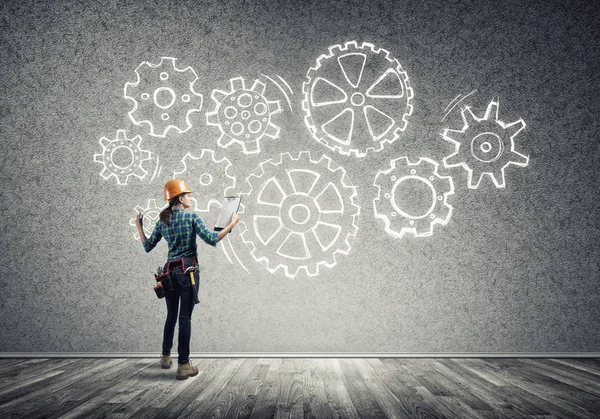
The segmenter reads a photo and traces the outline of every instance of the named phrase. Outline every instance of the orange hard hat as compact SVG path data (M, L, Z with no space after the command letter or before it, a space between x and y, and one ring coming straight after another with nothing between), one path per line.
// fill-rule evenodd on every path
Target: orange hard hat
M191 193L192 191L186 181L178 178L176 178L171 180L167 181L164 187L164 199L168 201L180 194L185 193Z

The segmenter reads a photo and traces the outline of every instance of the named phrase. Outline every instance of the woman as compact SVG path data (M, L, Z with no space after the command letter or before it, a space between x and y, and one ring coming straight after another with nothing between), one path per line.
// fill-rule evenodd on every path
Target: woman
M239 216L234 214L229 225L218 232L210 232L205 226L197 214L183 211L192 205L190 195L192 191L186 182L181 179L171 179L164 186L164 199L169 201L169 206L162 211L153 231L150 237L146 238L142 227L143 223L143 215L139 212L136 222L141 241L146 252L151 251L163 236L168 243L168 260L164 268L165 272L169 271L173 286L173 290L167 293L165 299L167 306L167 317L164 328L161 362L161 368L170 368L172 364L170 353L172 347L175 327L177 321L179 304L181 299L181 309L179 313L178 352L178 366L176 378L182 380L198 374L198 368L192 365L189 359L191 331L191 316L195 304L191 276L194 277L196 292L199 287L199 278L197 257L196 234L206 243L213 246L227 235L239 220Z

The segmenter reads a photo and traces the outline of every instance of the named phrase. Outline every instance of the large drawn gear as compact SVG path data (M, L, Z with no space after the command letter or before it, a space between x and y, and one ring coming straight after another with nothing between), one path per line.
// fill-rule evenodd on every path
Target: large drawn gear
M151 152L141 149L140 144L143 138L138 135L132 139L128 139L124 130L117 130L116 137L113 141L105 137L100 138L99 142L102 147L102 153L94 155L94 162L103 163L104 167L100 174L106 180L114 176L119 185L126 185L132 175L142 180L148 173L143 167L143 162L151 159Z
M195 91L194 84L199 79L194 70L189 66L183 69L178 69L175 64L176 58L162 57L160 63L154 64L143 62L135 69L136 81L126 83L124 89L124 98L133 100L134 108L128 113L132 122L137 125L148 124L150 131L150 135L164 138L169 130L173 129L180 133L185 132L191 128L190 114L194 112L200 112L202 105L202 95Z
M525 122L521 119L508 124L498 120L499 102L493 99L488 105L484 116L480 118L473 114L472 110L468 106L462 109L461 114L464 125L460 130L445 129L442 135L443 139L455 145L455 151L442 160L446 168L461 166L468 171L468 187L474 190L478 187L484 174L489 175L497 188L505 188L505 168L511 164L523 167L528 165L529 157L517 152L515 148L515 138L526 126Z
M413 112L412 99L414 95L407 76L397 59L391 57L388 51L368 43L357 45L356 41L351 41L344 44L331 46L328 53L322 55L317 59L316 66L309 69L307 76L307 81L303 83L303 95L302 107L305 113L304 121L314 139L340 154L364 157L370 151L381 151L386 143L393 143L407 126L407 119Z
M196 157L189 152L182 158L182 170L174 172L173 178L182 178L186 179L193 192L196 202L196 206L195 211L202 212L210 211L211 204L221 205L222 197L226 196L227 190L235 188L236 183L236 179L232 172L232 164L226 157L216 160L214 151L209 149L202 149L200 156Z
M417 237L432 236L434 224L446 225L451 217L453 207L447 203L448 196L454 194L454 188L452 178L438 175L439 164L431 159L422 157L415 163L411 163L407 157L401 157L391 161L391 167L386 170L377 172L373 185L378 189L377 197L373 200L375 217L384 221L386 232L394 237L400 238L407 233L411 233ZM431 192L431 203L428 209L417 214L404 208L401 201L402 189L409 186L411 182L418 182L428 187Z
M275 139L279 136L280 128L271 122L272 116L282 111L279 101L270 101L265 98L264 93L266 85L259 80L255 80L251 88L247 90L243 77L230 79L230 91L213 90L211 96L216 104L214 110L206 114L207 124L218 127L221 133L218 143L220 147L226 148L235 143L240 144L245 154L253 154L260 152L260 140L265 136Z
M147 202L146 207L142 207L141 205L137 205L134 209L135 213L134 217L130 220L129 225L133 227L135 240L140 240L139 232L137 231L136 222L137 214L141 213L144 215L142 227L146 237L150 237L152 233L156 223L158 221L160 212L169 205L165 203L162 207L158 206L155 199L149 199Z
M249 248L253 258L274 274L280 268L288 278L295 278L302 269L309 276L317 276L321 266L332 267L336 264L336 255L347 255L358 230L359 205L356 187L350 183L345 170L325 155L318 161L311 159L309 152L304 151L295 159L288 153L281 154L278 161L273 159L263 162L246 180L247 189L243 200L246 204L242 209L248 222L240 221L242 231L239 235Z

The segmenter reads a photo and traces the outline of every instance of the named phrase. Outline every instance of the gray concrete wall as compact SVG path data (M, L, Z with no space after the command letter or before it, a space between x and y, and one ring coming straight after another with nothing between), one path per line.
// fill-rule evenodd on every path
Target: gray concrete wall
M237 181L232 191L246 193L243 221L216 249L200 243L201 302L193 314L192 352L589 352L600 351L598 186L600 149L598 139L599 91L598 10L594 2L523 1L378 1L114 2L3 2L1 7L0 216L1 352L159 352L166 307L153 293L153 270L167 259L165 242L146 255L130 223L137 206L162 205L162 184L183 168L183 156L210 150L231 163L225 181ZM290 186L287 173L317 176L331 183L345 205L339 215L311 210L311 216L339 227L341 240L329 229L330 248L320 253L313 239L310 256L302 259L301 242L312 233L293 230L285 256L276 254L285 237L261 245L253 220L262 216L285 217L291 201L269 209L258 202L258 191L271 179ZM223 148L220 127L208 124L207 114L225 107L213 90L234 94L230 79L242 77L248 90L258 78L266 88L255 87L256 103L274 102L257 135L260 152L251 154L240 141ZM372 118L376 133L401 127L396 140L359 157L368 128L361 113L366 105L391 106L391 120ZM358 42L348 67L365 58L361 84L346 87L346 103L317 106L342 94L318 77L339 86L345 83L337 61L347 41ZM217 188L202 193L202 182L223 178L223 171L207 163L180 175L195 184L200 209L208 206L208 196L223 193ZM345 107L356 112L352 143L332 149L313 138L304 115L314 115L315 136L330 144L349 127L346 113L322 130ZM198 77L192 89L203 98L199 112L187 112L200 104L189 85L194 73L165 71L173 84L160 84L160 74L142 63L160 64L162 57L174 57L179 70L190 66ZM138 176L107 167L111 162L126 168L133 142L114 142L119 129L130 139L141 137ZM387 198L373 186L410 176L404 157L414 164L422 157L436 161L438 169L426 161ZM394 98L366 97L366 85L388 70L399 77L378 86ZM140 86L130 86L129 95L149 93L151 98L130 118L135 102L124 97L140 66ZM423 229L433 226L431 236L410 232L410 218L397 213L399 207ZM315 190L305 194L286 190L284 197L315 203ZM212 229L219 209L215 205L198 214ZM460 158L447 160L456 147L442 135L463 139ZM483 165L469 151L472 142L476 155L499 154L495 161ZM469 182L467 167L476 173L488 172L477 187ZM465 129L461 114L469 106L474 116ZM165 130L164 114L183 131ZM377 216L374 203L383 207L390 226ZM491 101L498 101L498 115L485 113ZM177 103L168 107L171 94L160 86L174 90ZM497 154L494 142L501 136L505 148ZM337 204L336 197L323 198L319 205ZM239 105L233 122L245 123ZM310 151L310 158L297 159L301 151ZM164 109L152 105L153 92ZM295 207L297 221L306 209ZM329 165L323 154L346 172ZM453 160L466 166L447 167ZM135 124L146 117L153 124ZM397 171L387 174L393 160Z

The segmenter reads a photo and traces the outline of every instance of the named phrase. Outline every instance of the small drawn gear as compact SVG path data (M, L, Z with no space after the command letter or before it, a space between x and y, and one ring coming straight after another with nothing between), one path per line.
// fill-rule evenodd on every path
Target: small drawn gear
M373 184L378 190L377 197L373 200L375 217L385 221L385 231L393 237L401 238L405 233L411 233L418 237L432 236L434 224L446 225L451 217L453 207L447 203L448 196L454 194L454 188L452 178L438 175L439 164L431 159L422 157L415 163L411 163L407 157L401 157L391 161L391 168L377 173ZM425 194L431 197L431 201L426 211L420 211L408 209L406 199L402 199L410 191L419 190L423 191L423 185L427 188Z
M445 129L442 134L443 139L455 145L455 151L442 160L446 168L461 166L468 171L468 187L474 190L478 187L484 174L488 175L492 180L497 188L505 188L505 168L511 164L523 167L528 165L529 157L517 152L515 148L515 138L526 126L525 122L521 119L508 124L498 120L498 112L499 104L497 100L492 100L488 105L483 118L476 117L469 107L465 107L460 111L464 125L460 130Z
M158 221L160 212L169 205L165 203L162 207L158 206L155 199L149 199L147 202L146 207L142 207L141 205L137 205L134 209L135 213L134 217L130 220L129 224L133 227L135 240L141 240L136 226L136 220L138 212L142 213L144 215L142 227L146 237L150 237L152 233L156 223Z
M104 167L100 174L105 180L113 176L115 177L119 185L126 185L132 175L142 180L148 173L143 167L143 162L151 159L151 152L141 149L140 144L143 138L138 135L132 139L128 139L124 130L117 130L116 137L113 141L105 137L100 138L99 142L102 147L102 153L98 154L94 154L94 162L103 163Z
M279 101L269 101L264 95L266 84L256 79L251 88L247 90L243 77L230 79L230 91L213 90L211 96L216 104L214 110L206 114L207 124L218 127L221 133L218 143L220 147L226 148L235 143L241 144L244 154L251 154L260 152L260 140L265 136L275 139L279 136L280 128L271 122L272 116L282 112Z
M402 68L397 59L391 57L388 51L368 43L357 45L356 41L351 41L341 45L330 46L328 53L322 55L317 59L315 67L310 68L302 88L304 96L302 107L305 113L304 121L314 139L331 149L343 155L353 154L357 157L364 157L370 151L381 151L386 143L393 143L406 128L408 118L413 112L412 99L414 95L407 74Z
M135 69L136 81L126 83L124 89L124 98L134 101L134 108L128 113L132 122L137 125L147 124L150 130L149 134L156 137L165 137L169 130L174 128L179 134L191 129L190 114L201 110L203 96L195 91L194 85L198 79L196 72L189 66L183 69L178 69L175 64L176 58L162 57L158 64L143 62Z
M225 156L218 161L215 157L215 151L208 149L202 149L199 158L188 152L182 159L182 170L174 172L173 178L186 178L196 200L196 206L195 211L202 212L210 211L211 204L221 205L222 197L226 196L227 190L235 188L236 179L232 172L232 164Z
M332 267L336 264L336 255L347 255L358 230L358 218L360 210L358 203L357 188L349 182L345 170L325 155L319 160L312 160L309 152L303 151L295 159L288 153L281 154L278 161L273 159L263 162L246 180L246 189L241 212L251 212L243 217L249 219L248 223L240 221L242 231L240 235L255 260L264 265L272 274L281 268L287 277L294 278L303 269L309 277L318 275L321 266Z

